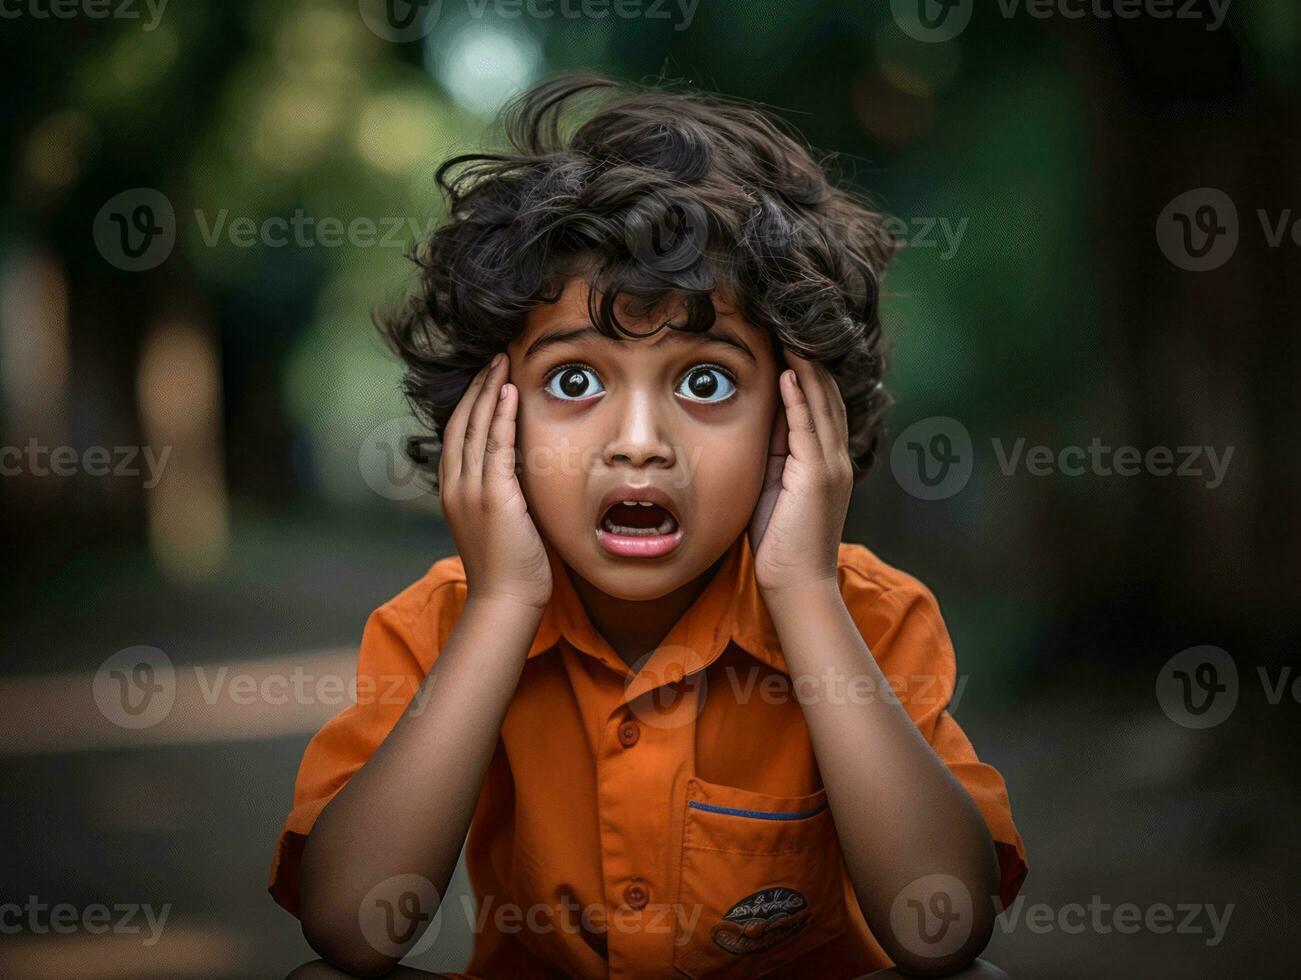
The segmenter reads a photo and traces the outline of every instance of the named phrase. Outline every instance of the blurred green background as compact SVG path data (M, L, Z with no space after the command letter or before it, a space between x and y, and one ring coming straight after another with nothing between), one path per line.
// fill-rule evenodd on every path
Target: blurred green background
M1105 2L1040 17L1018 4L981 5L957 37L930 36L915 2L508 3L446 0L418 13L419 36L396 40L368 0L281 0L107 4L9 0L0 7L0 162L7 191L0 217L0 424L4 448L0 753L6 837L0 901L171 905L162 939L23 928L0 944L0 973L19 976L277 977L311 955L294 922L264 894L266 871L305 739L340 706L316 698L288 707L191 696L163 724L138 730L107 723L93 698L95 672L115 652L143 645L161 650L178 671L347 674L366 614L453 549L436 507L394 455L410 424L397 388L400 371L369 324L372 308L395 301L413 281L405 248L442 216L431 173L447 155L496 144L490 120L505 98L550 70L582 66L639 82L665 77L762 103L795 123L841 177L895 216L904 247L885 280L893 435L942 419L970 438L968 480L941 499L922 499L898 473L906 440L858 490L845 535L922 578L940 598L967 682L957 714L983 757L1003 770L1031 861L1026 903L1234 904L1224 940L1148 930L1029 928L1023 916L997 933L987 954L1016 977L1292 976L1301 962L1279 935L1295 892L1297 783L1285 763L1298 703L1269 696L1297 659L1301 538L1297 457L1301 243L1301 10L1290 0L1190 3L1176 16L1120 16ZM1018 439L1027 447L1211 447L1229 464L1215 477L1048 472L999 465ZM1169 658L1203 644L1228 650L1240 675L1233 715L1204 731L1173 721L1157 694ZM1159 230L1168 205L1193 192L1192 221L1212 190L1236 205L1240 236L1230 257L1204 272L1177 261ZM132 261L104 232L160 198L171 208L175 245ZM469 937L449 923L420 964L463 966ZM118 472L96 475L90 448L107 448Z

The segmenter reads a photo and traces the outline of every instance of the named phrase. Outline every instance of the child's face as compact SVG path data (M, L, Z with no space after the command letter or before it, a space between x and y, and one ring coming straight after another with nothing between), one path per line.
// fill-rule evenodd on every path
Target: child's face
M510 380L520 393L516 443L522 488L537 529L569 567L606 594L628 600L652 600L672 592L706 571L746 528L761 490L774 414L780 401L776 382L778 370L769 336L718 302L715 326L704 335L666 328L642 339L611 340L595 332L587 313L588 286L582 278L571 279L556 303L534 308L523 331L508 347ZM676 522L657 507L604 509L603 502L623 486L656 488L666 494ZM620 313L620 323L639 334L654 331L670 314L640 321ZM540 340L583 327L582 334L529 352ZM658 534L628 533L659 520ZM721 335L733 339L750 352L717 340Z

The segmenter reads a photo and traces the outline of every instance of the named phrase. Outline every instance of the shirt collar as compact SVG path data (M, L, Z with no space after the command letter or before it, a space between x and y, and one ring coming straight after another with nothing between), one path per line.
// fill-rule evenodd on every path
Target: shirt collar
M725 553L720 566L712 580L675 625L629 685L626 695L629 700L661 683L671 683L712 663L731 642L777 671L789 674L775 629L755 582L752 554L747 535L744 531ZM609 665L615 670L626 675L630 669L593 626L560 558L549 545L545 547L551 564L553 590L528 655L528 660L553 648L562 636L575 648Z

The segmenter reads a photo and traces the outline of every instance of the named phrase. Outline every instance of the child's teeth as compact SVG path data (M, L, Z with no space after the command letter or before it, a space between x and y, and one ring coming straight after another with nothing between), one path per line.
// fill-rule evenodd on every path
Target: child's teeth
M666 516L665 520L657 527L631 527L618 525L607 518L604 523L605 529L612 533L628 536L643 536L668 535L674 530L675 522L671 516Z

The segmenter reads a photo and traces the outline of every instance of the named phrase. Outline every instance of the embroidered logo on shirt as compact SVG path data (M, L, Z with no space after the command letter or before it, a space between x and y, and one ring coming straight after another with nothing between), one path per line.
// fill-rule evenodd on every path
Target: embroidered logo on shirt
M759 952L785 940L796 934L807 924L809 915L808 904L803 894L789 887L775 886L752 894L737 902L710 931L714 942L729 953L746 954Z

